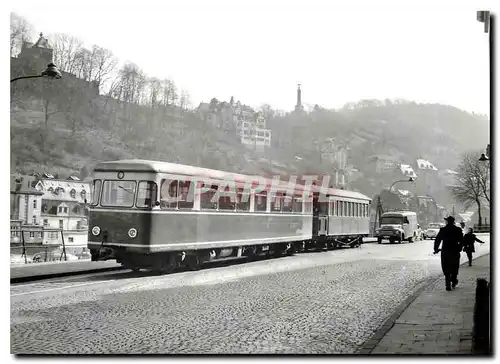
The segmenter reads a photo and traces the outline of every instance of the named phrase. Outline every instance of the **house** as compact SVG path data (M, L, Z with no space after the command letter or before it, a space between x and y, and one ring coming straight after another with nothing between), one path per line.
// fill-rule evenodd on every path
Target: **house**
M79 181L78 177L72 176L67 179L57 179L53 176L49 174L45 174L34 183L35 189L43 193L42 197L41 218L44 228L49 229L62 229L65 244L69 252L74 251L78 252L87 245L88 222L88 204L90 200L90 181Z
M18 176L10 175L10 194L11 208L10 219L19 221L24 225L40 225L42 200L43 193L32 187L33 177L31 176Z
M411 165L407 164L400 164L399 167L400 172L406 177L411 178L409 177L416 179L417 177L417 175Z

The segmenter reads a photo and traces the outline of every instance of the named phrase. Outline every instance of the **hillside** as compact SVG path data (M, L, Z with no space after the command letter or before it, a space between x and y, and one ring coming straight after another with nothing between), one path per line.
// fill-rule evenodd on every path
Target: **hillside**
M220 129L203 120L197 112L171 105L154 107L120 101L107 96L92 95L84 90L75 94L72 85L58 85L57 89L46 83L38 93L27 86L13 90L11 105L11 142L12 168L21 173L49 171L54 174L67 175L89 170L96 161L129 158L155 159L244 173L275 173L282 170L291 173L331 173L331 166L321 162L318 143L330 137L349 147L348 162L363 174L363 178L348 185L369 195L375 194L393 181L394 176L375 174L368 163L373 155L392 155L401 163L414 164L416 157L432 161L438 169L454 169L463 151L484 148L489 136L488 120L445 105L422 104L406 101L388 101L364 100L337 110L327 110L319 108L301 115L290 114L278 116L268 109L268 127L272 129L272 146L262 156L242 147L234 128Z

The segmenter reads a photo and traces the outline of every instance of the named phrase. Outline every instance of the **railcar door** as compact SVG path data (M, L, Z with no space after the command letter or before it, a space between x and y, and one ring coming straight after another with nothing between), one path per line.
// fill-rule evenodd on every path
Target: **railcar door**
M328 208L329 202L320 202L317 194L315 194L313 198L313 236L323 236L327 235L328 227Z

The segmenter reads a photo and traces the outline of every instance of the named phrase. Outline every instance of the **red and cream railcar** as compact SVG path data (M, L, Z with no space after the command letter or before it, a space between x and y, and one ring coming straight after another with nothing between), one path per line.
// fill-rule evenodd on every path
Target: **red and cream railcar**
M154 161L132 160L99 163L95 168L89 226L88 246L91 251L93 260L115 259L130 269L148 268L159 271L168 271L182 263L194 268L204 261L229 257L258 255L264 252L291 253L305 241L311 241L313 230L313 199L302 200L303 187L283 185L277 193L270 189L271 180L261 178L259 182L248 176L189 166ZM227 196L214 197L218 187L229 183L235 183L236 199ZM254 187L249 194L245 192L249 184ZM255 184L265 184L265 188L259 187Z

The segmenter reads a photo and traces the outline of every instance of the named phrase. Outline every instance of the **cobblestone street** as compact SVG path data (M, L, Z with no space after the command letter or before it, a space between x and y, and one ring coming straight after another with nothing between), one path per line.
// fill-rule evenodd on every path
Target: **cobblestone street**
M431 277L440 273L440 258L432 254L433 241L418 241L412 244L393 245L366 244L359 248L301 255L161 276L123 272L62 279L11 286L11 352L15 354L72 354L213 353L274 353L317 354L354 353L378 328L400 303ZM487 243L477 248L476 256L489 254L489 237L480 235Z

